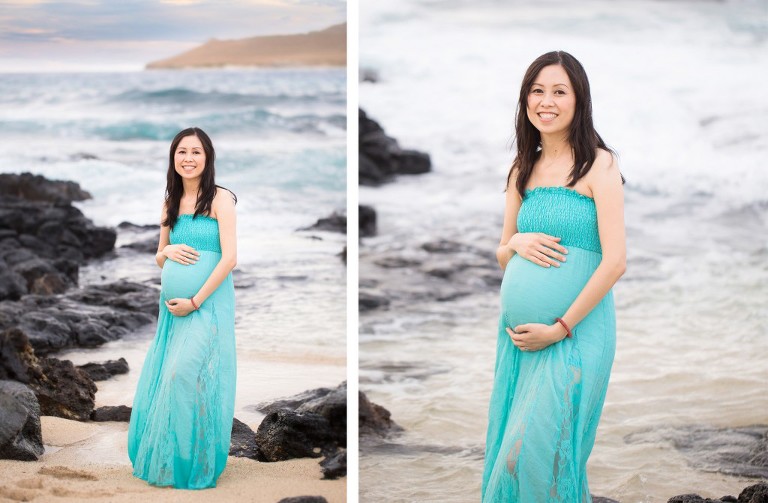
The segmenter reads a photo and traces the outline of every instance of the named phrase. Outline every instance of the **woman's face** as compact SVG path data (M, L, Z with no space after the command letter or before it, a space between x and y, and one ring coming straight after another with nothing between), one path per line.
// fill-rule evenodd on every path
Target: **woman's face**
M201 142L197 136L193 135L189 135L181 139L176 149L174 158L175 164L175 170L183 179L193 179L201 177L205 168L206 160L206 155Z
M531 123L543 134L567 133L575 113L576 99L571 83L565 70L559 65L550 65L543 68L536 77L529 91L527 101L527 116Z

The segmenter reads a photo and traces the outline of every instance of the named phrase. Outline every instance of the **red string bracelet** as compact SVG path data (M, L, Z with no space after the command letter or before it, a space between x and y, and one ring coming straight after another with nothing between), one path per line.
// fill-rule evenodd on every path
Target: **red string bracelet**
M556 320L558 322L566 329L567 335L568 338L572 338L572 332L570 328L568 326L563 320L563 319L558 317Z
M193 296L189 298L195 310L198 310L199 308L199 306L195 303L194 298L194 296Z

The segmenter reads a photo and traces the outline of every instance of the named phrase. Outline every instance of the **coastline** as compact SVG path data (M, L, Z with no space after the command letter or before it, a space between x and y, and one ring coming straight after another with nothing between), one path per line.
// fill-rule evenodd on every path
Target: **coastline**
M127 423L110 422L100 423L86 423L49 416L41 416L44 453L37 462L0 460L0 501L25 501L38 500L68 502L80 502L84 499L94 502L132 502L141 497L149 497L154 501L220 501L243 501L243 496L248 495L248 501L273 503L285 497L307 495L322 495L330 502L342 502L346 500L346 477L334 480L322 480L322 471L315 458L307 458L267 463L230 456L216 488L194 491L155 487L133 476L127 453ZM94 458L102 459L97 463L89 462ZM255 429L258 424L248 424Z

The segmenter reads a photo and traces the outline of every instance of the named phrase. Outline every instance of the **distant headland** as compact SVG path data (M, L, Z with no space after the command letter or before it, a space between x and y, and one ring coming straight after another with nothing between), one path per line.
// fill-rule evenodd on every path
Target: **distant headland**
M301 34L262 36L233 40L222 40L212 39L200 46L173 57L152 62L146 65L146 69L174 69L208 67L247 66L346 66L346 22L321 30Z

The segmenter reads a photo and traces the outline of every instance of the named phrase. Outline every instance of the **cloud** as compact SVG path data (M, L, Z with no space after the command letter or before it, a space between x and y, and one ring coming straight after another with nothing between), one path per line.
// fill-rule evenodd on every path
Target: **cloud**
M39 28L28 27L30 28L21 28L7 27L6 30L7 32L14 33L18 35L29 35L33 36L42 35L46 35L56 33L52 30Z
M210 38L238 38L264 34L293 33L319 29L343 21L345 16L345 2L336 0L238 0L227 2L216 2L209 0L163 0L44 2L37 0L13 0L0 2L0 41L7 40L17 41L22 33L25 37L37 35L44 39L48 34L83 40L147 40L161 37L175 40L203 42Z
M160 3L175 5L190 5L199 4L204 2L204 0L161 0Z
M63 60L79 61L91 53L104 56L104 48L108 47L128 63L138 65L146 63L150 42L154 49L148 60L159 59L158 41L165 41L169 50L161 57L172 56L180 46L191 47L211 39L233 39L263 35L300 33L324 28L345 21L346 3L341 0L232 0L225 2L210 0L79 0L59 1L35 0L0 0L0 56L12 54L19 58L43 58L48 52ZM64 47L56 46L66 39Z

